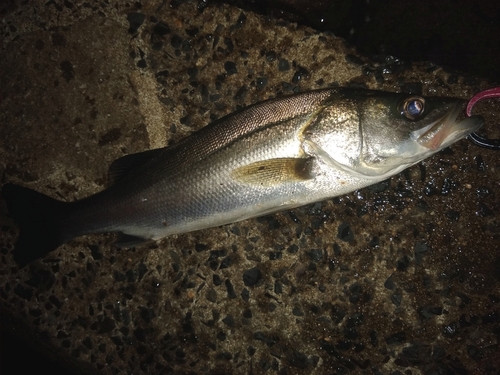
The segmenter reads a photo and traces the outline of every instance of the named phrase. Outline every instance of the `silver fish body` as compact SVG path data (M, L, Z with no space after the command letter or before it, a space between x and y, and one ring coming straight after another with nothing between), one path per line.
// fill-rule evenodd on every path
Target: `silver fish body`
M457 122L457 117L465 101L452 98L424 98L410 95L342 88L331 88L265 101L225 117L203 128L172 147L126 156L114 162L110 169L110 176L114 181L106 190L79 201L68 203L59 202L28 189L9 184L2 190L14 219L20 223L21 235L15 248L19 264L25 264L72 238L89 233L116 232L120 234L117 242L119 246L134 246L149 240L157 240L169 235L213 227L283 210L341 195L385 179L420 161L479 128L484 121L476 116ZM18 203L21 198L30 201L29 210L45 211L49 209L55 214L44 218L45 233L53 233L50 245L33 244L26 238L35 236L26 208Z

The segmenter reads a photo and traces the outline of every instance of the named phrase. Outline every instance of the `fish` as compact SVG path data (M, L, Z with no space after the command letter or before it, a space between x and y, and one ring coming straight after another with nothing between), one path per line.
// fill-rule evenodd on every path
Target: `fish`
M485 123L481 116L458 119L467 101L458 98L436 97L362 89L337 87L315 90L267 100L247 107L221 118L193 133L172 146L124 156L110 164L108 177L110 182L107 188L83 199L70 202L60 201L31 189L10 183L4 185L1 190L10 215L20 231L13 253L14 260L22 267L44 256L70 240L83 235L112 232L117 234L115 246L127 248L134 247L169 236L219 226L273 213L346 194L386 179L419 162L480 128Z

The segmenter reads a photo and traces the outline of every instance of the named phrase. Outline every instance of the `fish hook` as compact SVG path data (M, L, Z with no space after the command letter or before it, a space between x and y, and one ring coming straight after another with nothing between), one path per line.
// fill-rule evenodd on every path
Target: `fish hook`
M482 100L493 98L500 98L500 87L496 87L491 89L485 90L477 94L470 99L467 105L466 114L469 118L471 115L473 106L478 102ZM493 150L500 150L500 139L489 139L480 135L476 132L472 132L468 137L471 142L478 146Z

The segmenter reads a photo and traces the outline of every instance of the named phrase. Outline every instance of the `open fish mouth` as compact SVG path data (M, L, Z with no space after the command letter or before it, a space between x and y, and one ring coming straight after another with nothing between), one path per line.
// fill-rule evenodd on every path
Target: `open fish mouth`
M460 101L446 113L443 117L423 128L415 131L411 134L411 138L417 141L422 146L430 150L435 151L442 149L452 144L458 140L465 137L471 133L477 131L484 123L483 117L475 116L468 117L458 122L457 118L462 111L464 102Z

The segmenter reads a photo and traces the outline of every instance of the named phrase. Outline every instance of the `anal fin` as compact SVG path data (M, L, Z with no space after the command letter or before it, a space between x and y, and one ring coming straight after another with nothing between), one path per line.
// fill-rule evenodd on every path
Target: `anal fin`
M117 247L126 248L130 248L145 245L153 241L150 239L132 235L125 234L120 232L115 242L114 243Z

